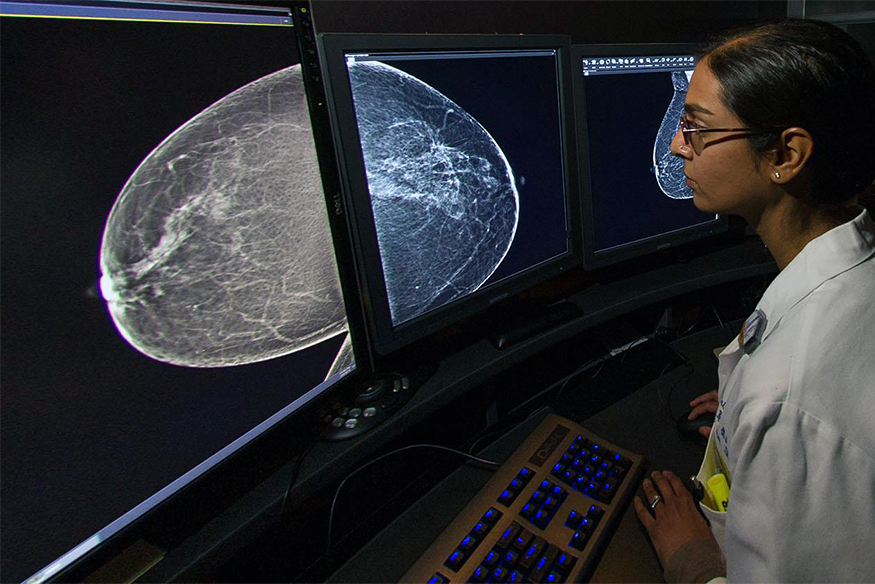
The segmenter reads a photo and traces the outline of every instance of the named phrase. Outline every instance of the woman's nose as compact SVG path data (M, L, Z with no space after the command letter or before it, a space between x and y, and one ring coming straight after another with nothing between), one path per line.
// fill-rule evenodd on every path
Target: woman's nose
M675 155L684 158L691 158L692 154L692 148L686 144L681 129L679 128L672 139L670 146L670 151Z

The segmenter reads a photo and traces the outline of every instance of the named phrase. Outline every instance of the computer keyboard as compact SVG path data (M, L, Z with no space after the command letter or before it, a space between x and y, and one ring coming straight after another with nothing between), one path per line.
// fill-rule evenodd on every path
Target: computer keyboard
M538 426L402 578L402 582L575 582L590 578L607 539L620 519L637 486L643 467L642 457L603 440L579 425L551 413Z

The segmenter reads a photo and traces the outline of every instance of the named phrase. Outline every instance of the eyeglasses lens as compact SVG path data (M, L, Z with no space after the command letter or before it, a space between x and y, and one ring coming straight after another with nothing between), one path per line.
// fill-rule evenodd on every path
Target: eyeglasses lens
M699 138L698 132L684 131L690 129L690 125L684 114L680 118L680 127L684 143L687 147L691 147L697 154L701 154L700 145L697 141Z
M689 129L689 126L687 120L685 116L681 116L679 124L684 142L686 146L690 146L690 132L685 131Z

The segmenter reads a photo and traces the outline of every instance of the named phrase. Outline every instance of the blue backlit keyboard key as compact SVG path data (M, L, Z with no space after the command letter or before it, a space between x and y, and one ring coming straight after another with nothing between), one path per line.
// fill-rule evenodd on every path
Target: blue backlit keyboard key
M471 501L468 506L403 577L401 581L466 582L559 582L582 581L591 577L607 536L622 516L639 480L643 465L641 457L598 438L583 428L558 416L548 415Z

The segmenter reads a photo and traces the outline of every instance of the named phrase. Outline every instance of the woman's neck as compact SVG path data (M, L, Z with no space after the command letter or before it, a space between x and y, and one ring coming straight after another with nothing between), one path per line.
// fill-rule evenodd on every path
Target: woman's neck
M854 218L858 210L851 206L815 210L793 198L786 198L763 212L754 228L775 259L780 271L785 268L809 242L830 230Z

